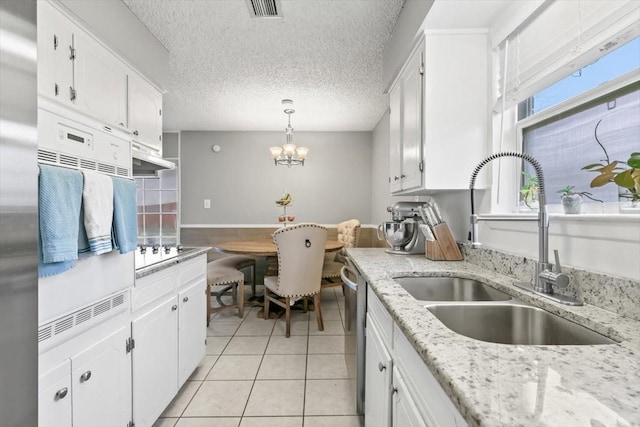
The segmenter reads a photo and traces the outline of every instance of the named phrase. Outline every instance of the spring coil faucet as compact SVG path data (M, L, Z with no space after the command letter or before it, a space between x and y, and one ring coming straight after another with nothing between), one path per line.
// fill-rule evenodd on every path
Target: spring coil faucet
M483 220L516 221L531 220L527 218L511 218L507 217L481 218L475 213L475 201L474 194L476 178L481 169L487 164L496 159L504 157L515 157L525 160L534 168L539 188L538 239L538 261L536 262L532 284L524 282L516 282L515 285L519 287L549 298L557 302L570 305L583 305L575 298L553 293L553 286L566 287L569 283L569 277L561 272L558 251L555 251L556 270L552 272L552 265L548 259L548 238L549 216L547 210L544 177L541 165L537 160L528 154L516 152L498 152L487 157L478 164L471 175L470 184L471 214L470 218L471 226L471 247L477 249L482 245L478 240L478 221Z

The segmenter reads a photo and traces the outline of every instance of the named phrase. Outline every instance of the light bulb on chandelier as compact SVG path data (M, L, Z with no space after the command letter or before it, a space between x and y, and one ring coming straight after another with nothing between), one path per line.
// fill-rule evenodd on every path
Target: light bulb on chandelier
M292 142L293 138L293 129L291 125L291 114L295 113L295 110L291 108L285 108L284 113L288 115L288 125L285 130L286 134L286 143L281 147L269 147L275 165L287 165L289 168L293 165L303 165L309 150L307 147L298 147ZM282 100L282 105L291 105L293 101L286 99Z

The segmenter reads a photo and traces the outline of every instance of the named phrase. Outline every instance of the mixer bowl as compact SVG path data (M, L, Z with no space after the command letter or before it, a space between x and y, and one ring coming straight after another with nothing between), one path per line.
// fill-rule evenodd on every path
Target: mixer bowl
M394 251L401 251L405 245L410 242L417 226L417 223L413 222L384 222L378 228L383 232L385 239Z

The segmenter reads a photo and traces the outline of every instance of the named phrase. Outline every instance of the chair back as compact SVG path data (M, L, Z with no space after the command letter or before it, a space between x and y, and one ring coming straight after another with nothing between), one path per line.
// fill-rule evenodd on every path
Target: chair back
M281 228L272 234L276 245L278 257L278 283L276 293L282 296L297 297L311 295L320 292L322 275L322 269L327 238L327 228L316 224L304 223Z
M335 261L343 263L346 263L345 256L346 258L346 253L345 248L357 247L359 239L361 224L359 220L355 219L353 219L342 222L337 225L337 239L346 245L335 255Z

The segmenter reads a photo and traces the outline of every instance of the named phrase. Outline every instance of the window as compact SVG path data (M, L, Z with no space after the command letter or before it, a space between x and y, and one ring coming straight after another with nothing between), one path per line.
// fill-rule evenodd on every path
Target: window
M590 188L590 182L597 174L581 169L586 165L609 160L626 161L632 152L640 151L640 55L640 39L635 39L575 73L539 92L520 104L518 111L521 116L531 116L519 123L522 134L522 150L537 159L545 172L545 184L548 203L559 203L556 191L569 185L575 185L574 191L586 191L604 202L617 202L620 188L612 183L602 187ZM531 175L533 169L526 163L523 170Z
M136 178L138 213L138 244L149 245L176 245L178 241L178 166L174 169L159 171L157 177L146 177ZM177 166L178 160L172 160Z
M606 202L617 202L619 186L612 184L590 189L590 182L597 175L593 172L582 170L583 166L594 163L606 162L606 153L610 161L617 160L626 162L631 152L640 151L640 84L636 83L630 86L543 122L529 127L523 130L523 151L530 154L540 162L545 174L545 183L548 203L557 203L554 199L555 192L569 185L575 185L575 191L588 191L596 198ZM534 173L528 163L524 168L527 173Z

